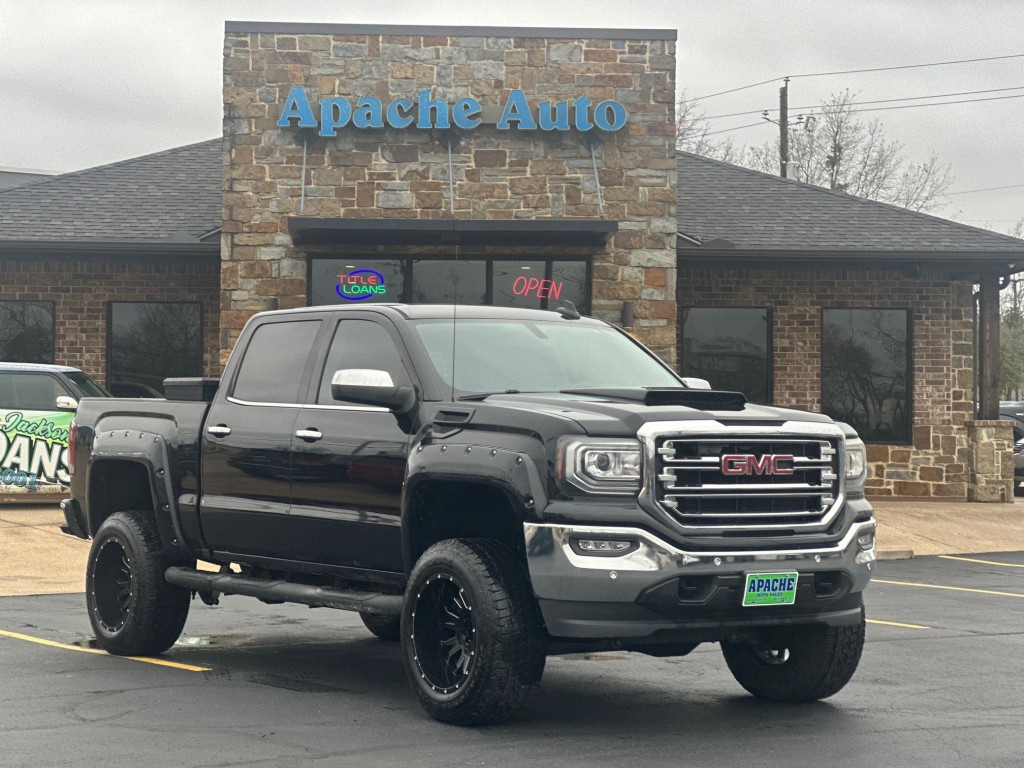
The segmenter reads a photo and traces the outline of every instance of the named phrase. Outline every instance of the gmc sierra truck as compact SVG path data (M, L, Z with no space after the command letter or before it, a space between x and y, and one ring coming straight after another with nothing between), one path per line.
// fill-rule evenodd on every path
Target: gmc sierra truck
M718 642L734 678L757 698L801 703L833 695L851 679L862 653L865 623L862 596L875 559L875 521L864 494L865 448L852 430L822 415L751 404L740 394L693 387L625 332L575 311L381 304L356 307L317 307L257 314L247 324L220 379L167 380L167 400L83 399L72 432L72 497L64 502L65 532L93 540L87 566L87 608L98 646L116 655L149 655L167 651L180 636L193 597L214 605L222 594L359 611L370 633L401 644L401 657L412 687L429 715L466 726L509 718L539 685L547 654L613 649L680 657L704 642ZM220 567L197 570L197 559Z

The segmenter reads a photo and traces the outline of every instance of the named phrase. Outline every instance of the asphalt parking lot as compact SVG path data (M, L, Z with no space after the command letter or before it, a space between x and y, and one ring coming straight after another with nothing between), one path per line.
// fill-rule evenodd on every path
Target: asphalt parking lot
M217 609L195 603L181 642L157 663L108 656L91 648L82 594L0 597L0 766L291 766L621 766L626 764L706 766L835 765L1020 766L1024 743L1024 552L879 562L868 596L868 642L860 669L849 686L830 700L808 705L781 705L754 701L731 678L716 646L703 646L685 659L660 659L622 653L550 658L540 694L512 723L484 729L463 729L436 723L422 712L403 680L396 647L371 637L354 614L284 605L270 607L248 598L228 598Z

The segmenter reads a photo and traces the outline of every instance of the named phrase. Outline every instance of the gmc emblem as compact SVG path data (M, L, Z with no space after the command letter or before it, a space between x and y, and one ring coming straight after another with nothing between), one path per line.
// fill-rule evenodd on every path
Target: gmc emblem
M790 475L794 474L793 465L794 458L792 455L768 454L759 457L749 454L726 454L721 457L721 472L725 475Z

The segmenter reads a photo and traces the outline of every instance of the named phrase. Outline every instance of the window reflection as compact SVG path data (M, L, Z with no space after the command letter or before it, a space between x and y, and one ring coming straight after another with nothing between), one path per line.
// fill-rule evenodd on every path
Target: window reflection
M764 308L690 308L682 310L681 368L683 375L707 379L715 389L741 391L751 402L764 403L770 402L769 361L769 311Z
M44 363L51 364L55 362L54 315L54 306L53 302L0 301L0 362Z
M486 261L455 259L451 260L413 260L412 265L412 291L411 302L416 303L427 303L483 305L487 303Z
M909 313L905 310L869 309L825 309L823 313L822 334L822 410L831 417L851 424L865 441L910 443L910 421L908 321Z
M163 380L168 377L201 376L202 370L201 304L188 302L158 303L112 302L110 314L109 389L117 397L163 397Z

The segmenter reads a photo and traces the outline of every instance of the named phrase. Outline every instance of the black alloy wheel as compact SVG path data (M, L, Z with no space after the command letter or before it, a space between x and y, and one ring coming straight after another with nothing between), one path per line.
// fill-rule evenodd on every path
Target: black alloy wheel
M501 542L483 539L450 539L432 545L418 560L411 574L403 602L401 621L402 654L408 678L425 710L437 720L460 725L480 725L501 722L510 718L539 686L545 663L545 633L523 559Z
M98 551L93 572L93 587L96 597L96 618L106 632L113 634L122 629L129 617L133 601L132 592L133 579L130 558L119 540L111 538L104 541Z
M414 658L422 680L435 691L444 694L452 693L460 688L470 676L475 654L475 628L473 618L473 608L466 595L465 589L452 574L443 572L428 578L416 598L413 613L413 630L411 637L415 653Z
M86 603L97 647L117 655L135 656L159 654L171 647L181 634L187 617L191 596L190 590L170 585L163 576L169 565L195 564L174 561L163 549L153 513L149 511L121 511L109 516L95 533L87 564L86 581Z

